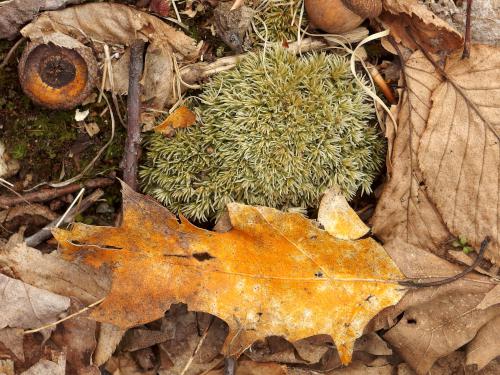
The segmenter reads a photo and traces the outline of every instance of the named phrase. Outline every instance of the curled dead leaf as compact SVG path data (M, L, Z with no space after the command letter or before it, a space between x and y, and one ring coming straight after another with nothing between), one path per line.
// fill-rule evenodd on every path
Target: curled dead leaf
M371 238L354 241L340 240L319 229L310 221L298 214L285 213L269 208L230 204L228 209L233 229L224 233L211 232L196 227L181 217L181 221L156 202L132 191L123 185L124 219L119 228L99 227L75 224L71 231L55 230L54 234L68 258L80 257L85 263L95 267L112 266L114 277L111 292L103 303L92 312L92 317L99 321L112 323L125 328L157 319L174 303L185 302L192 310L203 311L218 316L229 325L229 333L223 350L225 354L240 353L256 339L271 335L281 335L292 341L316 334L330 334L335 341L343 363L349 363L355 339L360 336L366 323L380 310L397 302L404 293L396 282L402 275L380 245Z
M442 52L448 53L461 47L463 43L462 35L447 23L438 17L424 5L415 0L383 0L383 12L379 18L386 27L390 29L391 33L397 41L402 43L407 47L417 51L418 48L413 39L415 39L428 50L435 53Z
M181 128L186 128L196 123L196 116L189 108L185 106L181 106L173 112L159 125L152 129L156 132L161 133L167 135L171 135L176 129Z
M112 45L116 44L128 46L137 38L141 39L150 43L146 55L143 81L144 85L143 101L148 101L152 106L161 108L167 103L172 103L176 101L178 93L174 92L172 83L174 79L174 59L180 60L191 61L196 59L202 46L200 42L197 46L196 41L152 15L121 4L111 3L92 3L71 7L63 10L46 12L42 14L34 21L21 30L22 35L34 41L45 44L49 43L69 49L86 48L83 43L96 42L102 47L103 42ZM114 76L117 87L117 94L126 93L128 78L128 70L118 70Z

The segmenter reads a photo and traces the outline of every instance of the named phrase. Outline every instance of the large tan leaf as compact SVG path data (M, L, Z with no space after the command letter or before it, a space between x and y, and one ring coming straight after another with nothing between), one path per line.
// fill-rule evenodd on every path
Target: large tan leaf
M393 176L386 186L377 207L373 220L374 232L386 241L395 238L400 238L413 245L441 253L447 240L464 235L477 250L486 235L493 237L485 256L495 262L500 259L498 233L500 224L499 207L499 185L500 147L498 138L500 106L500 59L497 47L473 46L470 59L462 60L459 52L447 58L444 70L449 79L444 79L421 52L415 52L405 64L407 90L403 94L400 104L398 131L393 150Z
M380 245L371 238L356 241L338 240L299 214L285 213L269 208L232 204L228 206L232 229L224 233L211 232L195 227L184 219L179 223L171 213L154 201L132 191L124 185L124 219L120 228L94 227L76 223L71 231L56 230L54 234L68 257L80 257L85 263L98 267L111 264L114 276L111 292L103 303L93 311L91 316L100 321L112 323L125 328L157 319L174 303L184 302L193 310L208 312L221 318L230 326L224 349L225 354L239 353L257 339L272 335L281 335L292 341L317 334L330 334L334 340L344 363L349 363L355 339L361 335L364 326L378 311L397 302L404 293L396 282L402 275Z
M434 251L451 236L431 201L427 197L425 186L417 161L417 152L421 136L425 129L431 106L431 95L441 82L441 77L436 73L435 69L420 51L416 51L405 63L406 90L402 91L399 105L398 118L398 128L392 151L392 176L385 186L374 213L372 231L385 242L394 239L398 239L421 248Z
M477 46L471 49L471 59L461 59L459 53L450 57L445 66L445 71L450 79L442 82L434 91L431 100L432 104L426 127L421 139L418 154L419 165L426 183L428 196L435 204L448 229L457 236L465 236L476 249L487 235L493 237L486 256L496 263L500 260L499 236L500 220L500 49L487 46Z

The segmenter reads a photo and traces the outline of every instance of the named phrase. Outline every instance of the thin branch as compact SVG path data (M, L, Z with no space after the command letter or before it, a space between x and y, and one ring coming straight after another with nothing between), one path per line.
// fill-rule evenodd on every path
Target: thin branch
M0 196L0 207L11 207L21 203L40 202L46 202L61 196L79 191L82 187L90 189L102 188L113 184L114 180L110 178L97 178L89 180L82 183L77 183L58 188L53 188L45 189L17 196Z
M450 283L458 280L462 278L471 272L472 272L482 259L488 245L491 240L489 236L488 236L482 241L478 255L472 264L466 268L461 272L453 276L438 280L426 282L422 282L420 279L412 280L407 280L399 281L399 284L404 286L417 288L438 286Z
M104 195L104 191L102 189L98 189L88 196L82 200L80 204L73 208L69 210L61 217L53 221L48 224L42 229L31 236L25 239L27 246L35 247L52 236L51 229L57 227L62 224L66 224L72 222L77 215L85 211L89 208L99 199Z
M38 328L24 331L22 335L25 335L38 332L51 327L55 326L60 323L70 319L83 313L103 302L106 297L104 297L97 301L74 313L69 315L66 317Z
M124 180L132 189L136 191L138 187L137 173L138 167L138 162L141 150L141 124L140 120L141 102L140 98L141 92L140 80L142 75L144 63L143 58L145 42L141 40L135 40L132 44L130 48L129 89L128 87L127 108L128 113L127 126L127 134L124 159Z
M471 18L472 4L473 0L467 0L466 17L465 35L464 40L464 47L462 57L462 59L471 57L470 56L471 38Z

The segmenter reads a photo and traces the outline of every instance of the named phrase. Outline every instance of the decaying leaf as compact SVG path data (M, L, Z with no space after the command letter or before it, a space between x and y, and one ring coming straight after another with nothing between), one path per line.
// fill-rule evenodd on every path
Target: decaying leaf
M188 311L186 305L178 304L171 307L162 320L162 330L171 332L172 337L159 345L160 357L160 363L159 375L194 375L202 373L216 367L224 360L219 354L227 334L227 327L223 321L209 314L196 312Z
M153 128L154 132L162 133L166 135L172 135L175 129L182 128L186 128L196 123L196 115L189 108L185 106L181 106L168 116L161 124Z
M287 375L288 372L285 366L275 363L263 363L248 361L242 361L238 363L236 368L235 375ZM214 370L207 373L207 375L224 375L224 371L222 369L218 370Z
M47 359L42 359L37 363L21 374L22 375L45 375L49 374L54 375L66 375L66 358L64 352L59 353L51 353L51 360Z
M447 23L438 17L417 0L383 0L383 12L379 18L390 30L395 39L413 50L419 49L413 40L415 39L428 50L435 53L442 52L449 53L461 47L463 42L462 37L459 32Z
M92 320L80 315L67 320L59 324L50 339L62 350L65 350L67 363L67 369L68 373L82 375L89 375L93 373L99 373L98 368L91 364L91 357L96 345L96 322ZM71 306L68 312L71 314L77 312L86 306L76 300L72 300Z
M39 12L58 9L68 4L77 3L81 2L83 0L11 0L9 1L4 1L0 3L0 13L3 17L0 17L0 39L6 38L11 39L18 35L20 28L25 24L33 19Z
M483 326L478 332L472 341L467 345L466 356L466 365L475 365L479 369L483 368L492 360L500 355L500 345L498 345L498 339L500 336L500 315L498 315Z
M431 98L432 105L426 127L421 137L418 153L418 163L427 187L427 192L450 231L457 236L465 236L472 245L478 249L482 240L488 235L492 237L492 242L485 256L495 263L500 261L499 232L500 226L500 88L500 49L493 47L479 46L472 49L470 59L461 59L461 54L457 53L449 59L445 67L449 80L442 82L434 91Z
M385 334L384 338L400 353L408 364L420 375L427 374L436 360L456 350L473 339L480 327L500 313L500 306L492 307L485 310L474 309L481 300L482 295L465 294L458 292L434 299L427 303L410 307L405 312L403 317L399 323Z
M51 42L57 45L71 49L84 48L83 44L88 41L129 46L133 40L138 38L150 43L146 53L143 82L144 86L143 99L155 107L162 107L167 103L174 103L176 95L173 91L174 69L174 59L193 60L197 58L201 45L196 45L195 40L165 23L161 20L149 14L124 5L106 2L80 5L57 11L46 12L42 14L34 21L21 30L22 35L34 41L47 43ZM117 70L114 79L117 83L117 90L119 94L126 93L128 78L128 69Z
M24 330L19 328L4 328L0 330L0 348L2 343L5 348L12 352L19 360L24 361L23 340ZM0 368L0 375L1 373L1 365Z
M70 304L69 298L52 293L45 290L39 289L15 279L10 278L0 273L0 289L2 292L0 295L0 328L8 327L29 329L30 328L36 328L53 321L63 312L67 310Z
M281 335L292 341L317 334L330 334L335 341L343 363L349 363L355 339L361 335L364 326L378 311L397 302L404 293L396 282L402 275L380 245L370 238L356 241L340 240L317 228L312 222L298 214L284 213L274 209L233 204L227 205L233 229L224 233L211 232L196 227L181 217L181 221L153 200L136 193L125 185L123 189L124 212L122 225L118 228L89 226L77 223L69 232L58 229L53 232L68 258L80 258L86 263L95 267L112 265L114 277L111 292L103 303L92 312L91 316L98 321L110 322L122 327L129 327L154 320L162 316L172 303L184 302L193 310L207 312L224 320L229 326L229 334L223 349L224 354L239 353L257 339L271 335Z
M22 281L35 287L68 297L74 297L86 304L90 304L104 297L109 290L111 282L108 270L104 269L96 270L89 266L73 264L64 260L55 252L48 254L43 254L39 250L29 247L23 242L21 235L16 234L5 244L0 247L0 267L4 267L13 273Z
M106 323L102 323L100 326L99 335L96 348L94 354L93 358L93 362L96 366L100 366L107 362L111 357L124 335L126 331L111 324Z
M359 238L368 233L369 229L361 220L350 206L344 196L329 188L325 193L321 201L318 213L318 220L323 226L326 231L337 238L348 240L354 240Z
M462 59L458 52L447 59L444 69L450 80L444 80L421 52L415 52L405 63L405 70L407 90L403 92L400 104L398 132L392 154L393 176L385 187L377 206L373 221L373 231L385 241L397 238L419 247L442 253L448 241L459 236L464 236L474 248L478 249L482 240L488 235L493 237L485 256L496 263L500 258L498 231L500 224L499 205L499 129L498 116L500 105L500 91L496 85L500 78L500 55L495 47L473 46L470 59Z

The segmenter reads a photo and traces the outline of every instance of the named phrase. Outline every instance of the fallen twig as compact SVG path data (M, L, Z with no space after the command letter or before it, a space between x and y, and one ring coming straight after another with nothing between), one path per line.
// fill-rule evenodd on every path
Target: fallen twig
M80 204L75 207L71 209L64 215L52 221L39 231L31 236L25 239L26 244L31 247L34 247L47 240L52 236L51 229L57 227L58 225L65 224L72 222L77 215L85 211L89 208L99 199L104 195L104 191L102 189L98 189L88 196L82 200Z
M124 170L123 174L125 183L129 185L133 190L137 190L138 186L137 174L139 157L141 152L140 145L141 126L140 119L141 102L140 99L141 90L140 81L142 75L144 62L143 61L145 42L141 40L137 40L132 43L130 50L129 86L128 90L127 105L128 118L127 121L127 135L125 147L124 164Z
M25 39L26 38L22 37L18 39L18 40L11 48L5 57L0 65L0 70L4 69L8 64L10 60L16 51L19 46L23 43Z
M64 195L73 193L79 190L83 187L90 189L102 188L110 185L114 183L114 180L110 178L95 178L79 184L73 184L58 188L43 189L38 191L18 196L0 196L0 207L11 207L21 203L32 202L43 202L51 200Z
M471 35L471 20L472 0L467 0L466 17L465 33L464 40L464 47L463 51L462 58L466 58L470 57Z
M433 281L421 281L420 279L412 280L403 280L398 283L404 286L417 288L438 286L442 285L447 284L460 279L467 275L468 273L472 272L482 259L488 245L491 239L488 235L482 242L480 248L478 255L472 264L464 269L463 271L453 276Z

